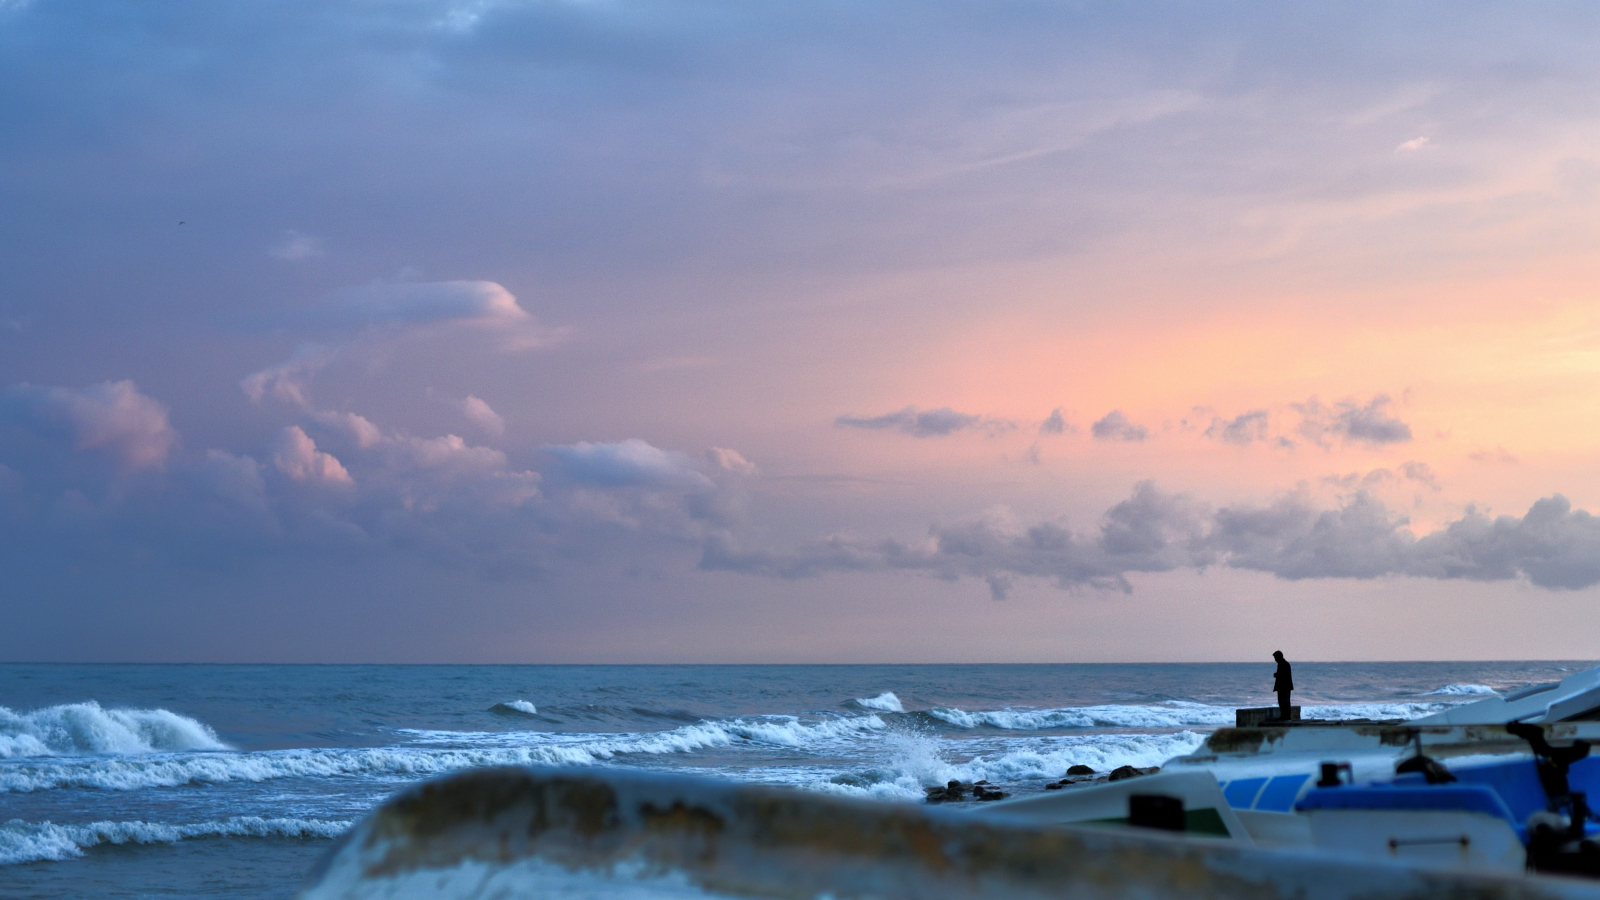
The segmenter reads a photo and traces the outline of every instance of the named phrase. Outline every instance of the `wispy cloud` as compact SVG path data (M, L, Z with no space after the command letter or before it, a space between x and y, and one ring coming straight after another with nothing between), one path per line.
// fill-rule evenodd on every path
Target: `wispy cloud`
M1406 442L1413 438L1410 426L1388 412L1392 402L1388 396L1379 394L1363 405L1351 398L1331 405L1324 405L1314 396L1303 403L1291 404L1302 415L1297 431L1300 436L1320 446L1327 446L1335 439L1378 445Z
M866 430L893 430L920 438L942 437L963 431L978 430L992 435L1014 430L1017 424L1007 420L960 412L948 407L929 410L921 410L909 406L895 412L872 417L842 415L835 419L835 426Z
M321 238L289 229L267 250L270 256L288 262L298 262L320 257L325 254L324 242Z
M1407 442L1412 439L1411 427L1391 412L1393 402L1388 395L1378 394L1364 403L1354 398L1347 398L1332 404L1325 404L1314 396L1303 402L1290 403L1286 408L1275 407L1277 413L1264 408L1246 411L1230 418L1214 415L1208 408L1196 408L1196 414L1212 417L1203 433L1205 437L1241 446L1265 442L1290 450L1303 440L1328 449L1336 443L1351 443L1378 446ZM1299 418L1291 428L1283 421Z
M1068 422L1063 415L1062 409L1058 407L1052 411L1048 417L1041 422L1038 431L1039 436L1047 436L1067 434L1073 434L1077 432L1077 428Z
M1270 416L1267 410L1253 410L1237 416L1230 420L1215 417L1204 433L1208 437L1239 445L1267 440L1269 433Z
M1114 410L1091 425L1091 433L1095 439L1131 442L1143 442L1149 438L1150 432L1146 427L1132 422L1121 410Z

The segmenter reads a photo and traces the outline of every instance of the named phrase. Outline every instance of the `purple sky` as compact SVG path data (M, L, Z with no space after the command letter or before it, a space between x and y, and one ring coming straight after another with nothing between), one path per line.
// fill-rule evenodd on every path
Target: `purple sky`
M0 647L6 660L646 662L1256 660L1281 647L1292 659L1593 658L1599 617L1600 377L1600 14L1586 3L1517 9L1437 3L1286 7L1280 4L419 2L121 3L0 0Z

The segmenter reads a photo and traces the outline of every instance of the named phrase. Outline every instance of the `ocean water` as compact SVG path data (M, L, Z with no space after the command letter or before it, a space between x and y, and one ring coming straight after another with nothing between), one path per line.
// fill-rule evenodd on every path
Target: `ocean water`
M1196 748L1211 729L1232 723L1234 707L1271 705L1272 661L1255 664L800 666L240 666L0 665L0 897L141 897L288 898L335 836L389 795L418 780L474 766L524 763L666 769L896 802L921 802L926 785L985 779L1014 793L1035 792L1076 763L1104 771L1121 765L1152 766ZM1296 663L1297 700L1310 718L1406 718L1560 677L1595 663L1567 662Z

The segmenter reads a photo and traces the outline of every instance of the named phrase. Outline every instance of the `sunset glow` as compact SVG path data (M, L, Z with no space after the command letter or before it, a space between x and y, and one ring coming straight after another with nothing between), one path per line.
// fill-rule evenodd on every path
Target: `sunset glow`
M104 3L0 2L0 560L1 657L17 660L432 661L1064 661L1257 658L1266 634L1298 633L1295 658L1589 658L1600 614L1600 391L1600 17L1588 6L1542 8L1193 6L797 5L463 2L251 6L178 2L122 11Z

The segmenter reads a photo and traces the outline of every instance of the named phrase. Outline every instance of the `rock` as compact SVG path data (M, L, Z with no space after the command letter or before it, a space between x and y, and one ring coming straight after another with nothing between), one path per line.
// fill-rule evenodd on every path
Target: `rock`
M950 780L945 787L930 787L925 789L927 795L926 802L930 804L948 802L961 801L966 799L966 785L957 780Z
M1051 782L1053 783L1048 783L1044 786L1045 790L1059 790L1065 785L1060 782Z
M1079 764L1070 766L1067 770L1065 774L1069 776L1092 775L1096 774L1095 770L1088 766Z
M1113 782L1146 774L1143 770L1127 765L1116 768L1109 774L1109 781Z
M932 804L963 801L969 799L968 793L969 789L971 793L970 799L980 801L991 801L1001 799L1009 795L1005 792L992 787L985 779L971 784L965 784L957 780L952 780L942 787L931 787L925 788L927 803Z
M996 789L992 789L984 786L987 782L979 782L974 788L974 798L979 801L990 801L1002 799L1007 796L1006 792Z

